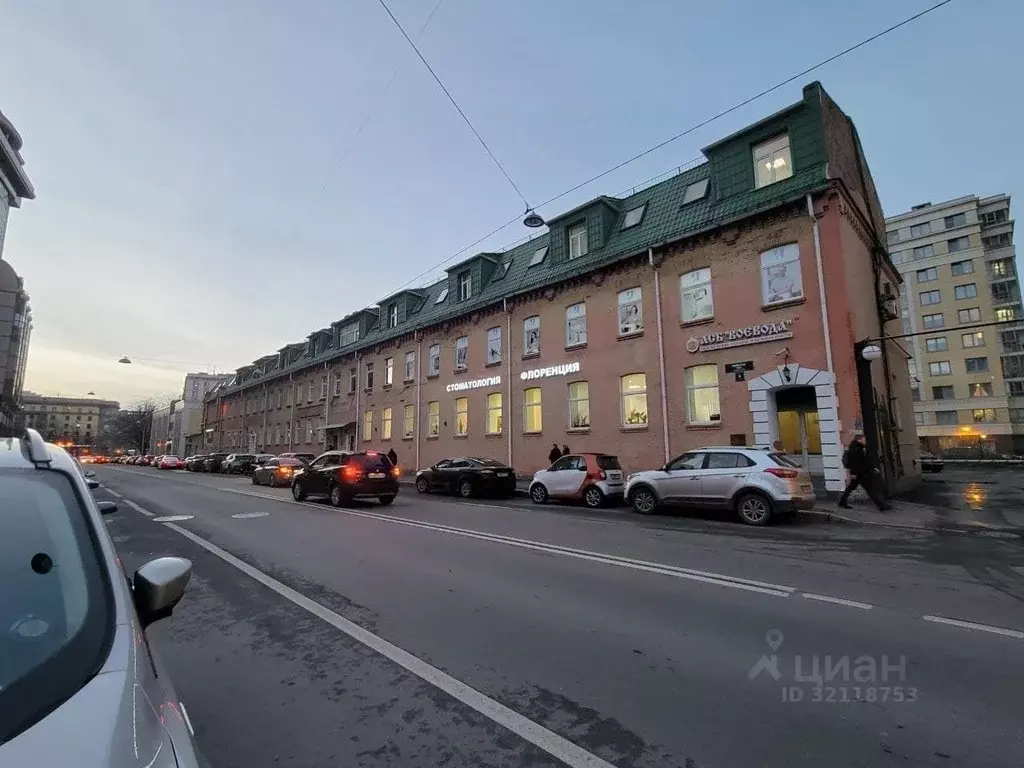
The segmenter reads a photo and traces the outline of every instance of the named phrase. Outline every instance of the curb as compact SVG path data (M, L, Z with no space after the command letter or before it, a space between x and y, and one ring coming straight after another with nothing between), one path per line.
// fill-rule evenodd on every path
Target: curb
M918 525L880 520L866 520L849 517L830 510L806 510L805 513L813 516L825 518L825 522L864 526L870 526L939 533L954 533L964 535L973 535L1007 539L1024 538L1024 531L1016 529L995 528L976 524L926 525Z

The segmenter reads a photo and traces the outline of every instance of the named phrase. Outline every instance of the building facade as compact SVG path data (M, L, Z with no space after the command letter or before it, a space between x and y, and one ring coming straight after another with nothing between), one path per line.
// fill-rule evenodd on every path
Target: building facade
M908 352L916 425L923 447L936 453L965 452L969 455L1024 453L1024 318L1013 241L1013 226L1008 195L979 197L971 195L935 204L926 203L886 220L887 238L894 262L904 276L906 289L901 297L902 332Z
M202 373L188 373L185 378L181 396L173 400L165 407L155 410L152 417L151 438L152 449L155 455L165 454L187 456L202 450L202 425L204 400L214 386L225 378L221 375Z
M22 400L25 425L38 430L45 439L51 442L68 443L94 452L101 447L105 426L117 416L120 407L118 402L89 398L72 398L39 395L31 392L24 392Z
M208 450L318 451L327 448L395 450L403 468L425 467L447 456L476 455L506 460L523 475L545 466L552 444L616 453L628 472L659 466L685 450L705 445L767 445L779 439L825 489L840 490L845 479L840 456L853 431L865 429L893 488L919 480L908 369L896 344L878 339L898 332L899 275L887 257L880 204L853 124L816 82L796 104L704 149L707 161L624 198L600 197L547 221L547 232L503 253L482 253L448 268L446 279L424 288L401 291L251 363L210 392L204 418ZM880 355L858 355L861 347L875 345Z
M0 436L13 433L22 426L21 401L32 325L29 298L22 281L10 263L4 260L4 247L10 210L19 207L22 199L34 199L35 192L23 168L24 161L21 155L22 139L9 120L0 111Z

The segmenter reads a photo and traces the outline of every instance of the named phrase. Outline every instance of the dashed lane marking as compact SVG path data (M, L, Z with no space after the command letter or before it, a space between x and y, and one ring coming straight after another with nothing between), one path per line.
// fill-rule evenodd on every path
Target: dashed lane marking
M167 515L153 518L154 522L162 523L181 522L194 519L194 515L181 514L176 515Z
M991 633L1018 639L1024 639L1024 632L1017 630L955 619L931 615L926 615L921 617L925 621L959 627L967 629Z
M251 519L265 517L269 517L271 513L265 512L248 512L246 513L237 513L230 516L234 519Z
M829 596L812 593L801 593L801 597L812 600L840 605L865 610L869 610L873 608L872 604L842 598L838 598Z
M123 498L123 495L116 491L112 489L108 486L104 485L105 490L116 498L120 499Z
M133 501L126 499L123 501L126 505L134 509L138 512L148 517L155 517L155 513L150 512Z

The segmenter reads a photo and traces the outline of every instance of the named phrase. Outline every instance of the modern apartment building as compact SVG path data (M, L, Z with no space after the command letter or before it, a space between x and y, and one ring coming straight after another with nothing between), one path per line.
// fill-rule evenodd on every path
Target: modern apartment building
M181 396L173 400L166 406L155 411L152 418L151 439L152 450L156 455L171 454L185 456L200 450L202 446L202 424L204 399L214 386L224 379L223 375L203 373L188 373L185 378Z
M552 442L578 450L614 450L628 471L652 468L706 445L767 445L779 439L820 485L832 491L843 487L842 447L856 430L869 433L869 450L878 450L891 488L920 480L908 372L896 344L879 339L899 332L897 306L902 279L887 258L883 214L854 124L817 83L811 83L796 103L704 148L706 161L624 196L601 196L547 219L547 231L503 252L479 253L446 268L447 276L434 284L395 292L242 367L207 398L204 422L208 450L311 451L333 448L396 450L403 468L425 467L449 456L488 456L509 462L523 474L545 466Z
M24 287L24 282L10 263L4 260L4 246L10 209L19 207L22 199L34 199L35 192L23 168L24 161L20 154L22 139L9 120L0 111L0 436L10 434L22 425L20 406L32 324L29 297Z
M971 195L939 203L925 203L886 220L887 238L892 260L904 277L905 289L901 297L902 333L915 335L902 340L908 352L917 431L924 448L938 453L953 450L1024 454L1024 318L1013 243L1013 220L1010 215L1010 198L1006 195L983 197Z
M25 425L38 430L46 440L54 442L66 442L92 450L101 442L105 427L118 413L120 406L118 402L89 398L75 398L39 395L31 392L24 392L22 402Z

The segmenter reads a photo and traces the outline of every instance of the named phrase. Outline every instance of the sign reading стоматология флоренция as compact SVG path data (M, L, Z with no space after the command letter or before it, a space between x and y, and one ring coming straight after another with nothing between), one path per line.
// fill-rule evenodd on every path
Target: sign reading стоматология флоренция
M783 320L775 322L753 325L727 331L714 333L688 339L685 346L688 352L694 353L724 349L792 338L792 320Z
M446 386L446 391L448 393L488 387L501 386L501 375L496 375L479 379L453 383Z
M579 361L547 367L534 369L521 372L520 376L521 380L528 380L548 377L553 376L561 376L573 373L579 372L581 368Z

